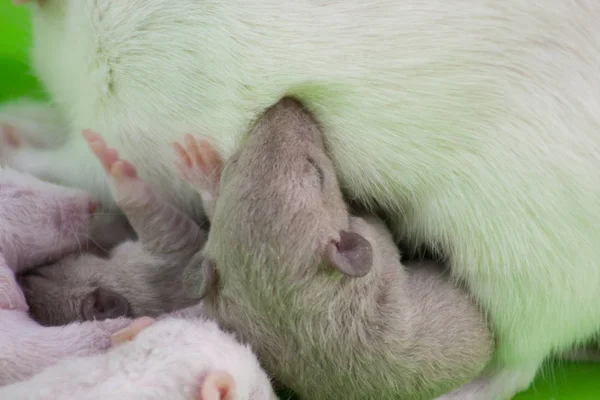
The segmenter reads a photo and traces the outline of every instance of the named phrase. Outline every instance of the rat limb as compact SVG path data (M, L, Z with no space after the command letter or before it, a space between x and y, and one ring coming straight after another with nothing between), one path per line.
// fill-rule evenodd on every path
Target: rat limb
M134 166L125 160L120 159L116 149L108 148L100 135L90 131L84 131L83 135L92 150L109 176L112 192L117 203L125 214L144 246L151 254L172 256L177 253L186 259L202 247L206 239L205 234L193 220L171 205L159 198L156 194L138 175Z
M195 188L197 189L202 199L205 212L210 219L212 217L217 196L221 173L223 168L223 161L221 157L215 149L207 140L203 139L198 141L192 136L188 134L184 138L184 144L174 143L174 148L177 154L177 167L182 176Z

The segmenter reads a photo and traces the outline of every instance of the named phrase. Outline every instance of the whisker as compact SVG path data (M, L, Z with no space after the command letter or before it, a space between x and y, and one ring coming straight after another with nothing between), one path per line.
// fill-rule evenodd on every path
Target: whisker
M108 253L109 251L109 250L104 248L97 243L93 238L93 237L88 234L84 234L85 238L91 242L97 247L101 250Z

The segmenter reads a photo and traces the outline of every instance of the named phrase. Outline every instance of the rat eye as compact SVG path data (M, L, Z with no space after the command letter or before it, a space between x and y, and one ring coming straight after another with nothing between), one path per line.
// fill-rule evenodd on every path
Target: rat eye
M310 168L311 169L316 172L321 188L323 187L324 177L323 171L319 165L317 163L312 157L308 156L306 159Z

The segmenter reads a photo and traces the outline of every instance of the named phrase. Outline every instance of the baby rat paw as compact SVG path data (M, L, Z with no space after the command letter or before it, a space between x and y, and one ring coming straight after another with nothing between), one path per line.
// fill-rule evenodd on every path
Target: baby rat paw
M192 136L188 134L184 138L184 146L178 143L174 143L174 148L177 154L177 159L176 164L179 171L188 182L201 191L207 191L214 195L214 192L218 186L219 181L223 165L223 161L215 149L207 140L203 139L198 141Z
M127 327L114 333L111 337L111 341L113 346L119 344L129 341L133 340L139 333L154 323L156 321L152 318L148 317L141 317L136 319Z
M112 148L108 148L105 141L101 138L100 134L87 130L82 133L89 146L101 163L107 174L117 181L121 181L129 179L138 179L137 172L134 166L128 162L120 159L116 150Z
M127 161L119 158L117 150L109 147L99 134L86 129L82 134L87 142L89 147L101 163L104 169L112 181L115 197L120 206L138 204L143 205L152 200L154 196L153 192L138 175L135 167Z

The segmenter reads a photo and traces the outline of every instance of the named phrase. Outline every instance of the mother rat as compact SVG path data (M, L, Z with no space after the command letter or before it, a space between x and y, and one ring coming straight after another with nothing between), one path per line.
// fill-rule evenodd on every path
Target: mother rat
M34 27L33 62L71 133L64 145L46 149L22 147L5 156L14 167L89 190L98 196L107 192L101 166L92 159L77 131L88 127L105 135L107 142L138 167L141 174L160 194L194 216L201 216L199 197L179 179L169 145L185 132L194 131L207 138L227 157L241 134L261 111L287 93L305 102L323 124L332 157L347 192L365 205L380 205L390 217L400 239L432 247L449 256L453 275L467 285L489 316L498 340L497 358L484 377L445 397L449 399L504 399L529 386L545 357L585 340L600 330L600 155L600 4L591 0L492 1L457 0L289 1L269 0L46 0L32 3Z

